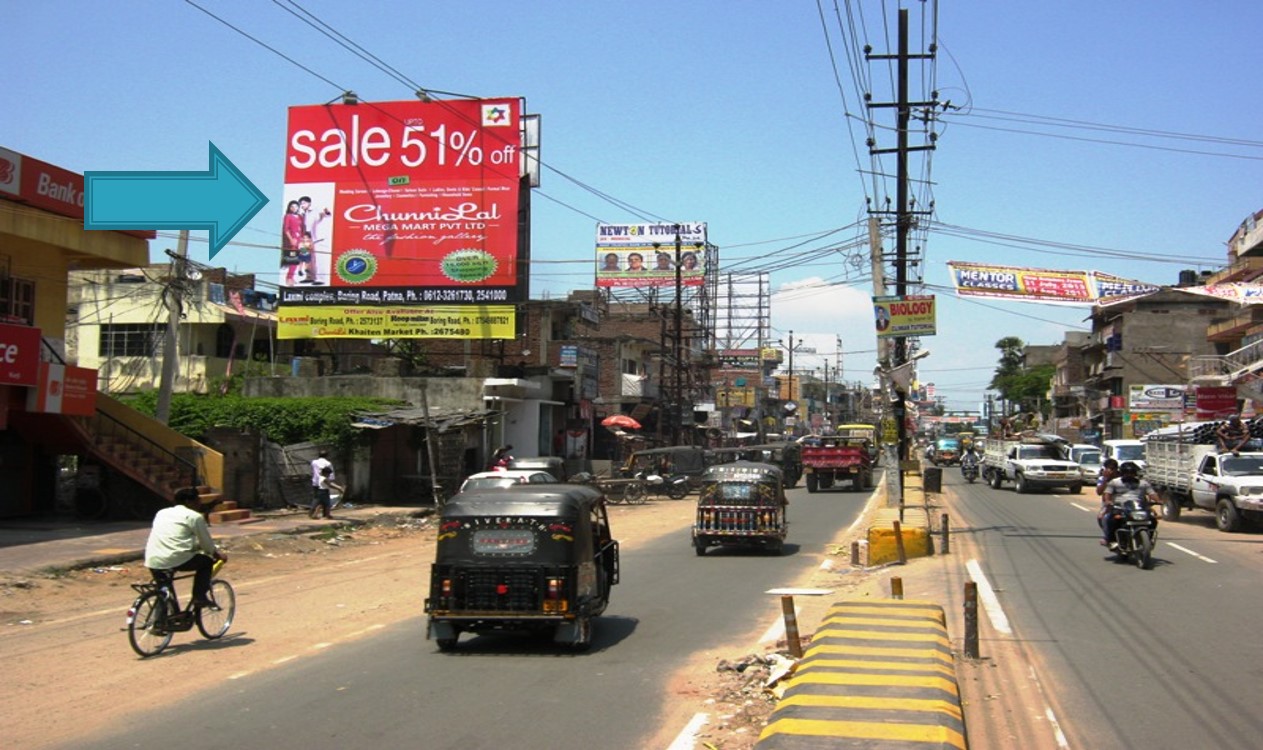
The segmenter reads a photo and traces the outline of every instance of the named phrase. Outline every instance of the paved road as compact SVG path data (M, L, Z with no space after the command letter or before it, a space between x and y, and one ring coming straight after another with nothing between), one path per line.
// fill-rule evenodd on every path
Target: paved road
M701 697L673 695L669 682L670 674L697 653L713 653L713 659L738 657L755 650L758 636L777 619L780 599L763 592L787 584L820 563L826 544L861 512L868 493L833 492L810 494L800 489L791 492L791 531L784 556L713 549L705 558L696 557L684 527L649 544L624 551L621 580L606 615L597 623L592 651L578 656L546 644L501 637L465 637L457 654L440 654L425 638L421 616L318 656L232 682L232 689L199 696L158 714L137 717L124 736L100 737L76 747L158 747L174 740L186 747L259 747L308 750L337 742L349 747L504 748L643 748L648 738L661 734L657 716L681 718Z
M1099 500L1087 489L1081 496L1057 492L1018 495L1011 489L994 490L981 483L967 486L956 472L945 472L946 485L960 496L956 512L973 531L979 562L1018 638L1028 650L1065 735L1066 745L1075 748L1257 748L1263 735L1263 709L1259 709L1260 667L1263 663L1263 597L1259 596L1260 569L1263 565L1263 533L1225 534L1217 531L1209 514L1189 514L1184 521L1162 524L1151 572L1120 564L1099 544L1095 516Z

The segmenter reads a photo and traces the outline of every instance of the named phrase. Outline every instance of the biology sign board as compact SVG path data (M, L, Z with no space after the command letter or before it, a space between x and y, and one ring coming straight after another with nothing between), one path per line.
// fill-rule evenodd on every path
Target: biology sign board
M881 338L936 335L935 297L931 295L911 295L909 296L883 296L873 297L876 335Z
M414 101L304 106L290 108L285 165L284 214L280 216L280 338L497 337L504 332L497 319L514 316L513 304L527 298L519 242L520 134L521 102L518 98L429 102Z
M1154 385L1134 384L1129 386L1128 399L1128 409L1134 411L1170 410L1175 411L1183 409L1186 389L1185 385Z

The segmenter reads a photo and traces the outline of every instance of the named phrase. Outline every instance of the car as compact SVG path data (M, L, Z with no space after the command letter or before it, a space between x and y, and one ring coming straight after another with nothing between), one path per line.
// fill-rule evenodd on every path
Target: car
M470 475L462 484L459 491L463 493L477 490L510 488L521 484L558 483L558 479L548 472L533 470L508 470L494 470L481 472Z
M1068 449L1068 458L1079 464L1084 480L1094 483L1100 472L1102 461L1102 452L1099 447L1089 444L1071 444Z
M1102 441L1102 460L1114 458L1120 465L1124 462L1129 461L1136 463L1143 473L1145 466L1144 444L1141 440L1131 439L1114 439Z

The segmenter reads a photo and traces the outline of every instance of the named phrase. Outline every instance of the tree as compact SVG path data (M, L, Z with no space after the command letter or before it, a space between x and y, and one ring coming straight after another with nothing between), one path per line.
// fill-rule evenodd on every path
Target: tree
M1002 399L1016 406L1019 411L1036 412L1044 412L1047 407L1045 398L1055 369L1052 365L1042 365L1028 368L1025 363L1024 342L1018 337L1005 337L996 342L995 347L1001 351L998 367L988 388L999 392Z

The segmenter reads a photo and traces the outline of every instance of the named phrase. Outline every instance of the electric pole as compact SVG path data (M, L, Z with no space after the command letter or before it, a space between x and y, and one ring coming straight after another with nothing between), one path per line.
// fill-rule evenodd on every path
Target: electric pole
M162 367L155 411L155 419L165 425L169 423L171 401L178 364L178 331L182 312L185 283L185 263L187 256L189 230L180 230L176 251L172 254L171 275L163 291L168 315L167 328L164 341Z
M913 59L932 59L934 55L933 45L928 54L910 54L908 42L908 9L899 9L898 14L898 50L896 55L868 55L868 59L894 59L897 63L897 101L893 103L870 103L869 107L894 107L896 111L896 132L897 144L895 149L870 149L871 154L895 153L897 162L895 223L896 227L895 294L901 298L907 295L909 253L908 248L908 234L914 223L914 215L918 213L911 210L908 192L908 155L910 151L934 149L932 133L929 145L912 147L907 143L912 107L936 107L938 102L908 102L909 61ZM898 456L901 461L908 457L909 439L906 428L907 393L904 388L896 388L893 404L898 444ZM893 368L908 363L907 340L902 335L894 338Z

